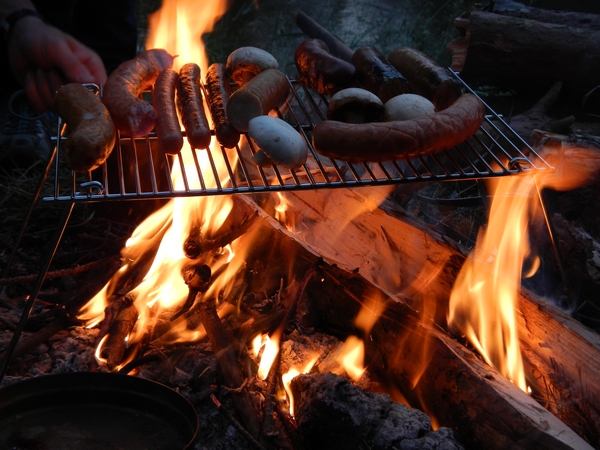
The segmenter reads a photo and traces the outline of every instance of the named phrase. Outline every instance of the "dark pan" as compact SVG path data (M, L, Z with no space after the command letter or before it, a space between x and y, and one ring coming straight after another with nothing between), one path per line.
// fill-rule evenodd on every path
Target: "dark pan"
M175 450L191 448L199 427L198 415L192 404L175 391L159 383L131 376L105 373L78 372L43 376L16 383L0 389L0 449L27 450L97 450Z

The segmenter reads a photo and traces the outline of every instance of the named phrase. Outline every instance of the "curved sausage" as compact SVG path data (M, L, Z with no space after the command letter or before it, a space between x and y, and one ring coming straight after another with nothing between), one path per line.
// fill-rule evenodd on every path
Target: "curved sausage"
M430 154L449 149L463 142L475 133L483 122L485 111L483 103L473 94L463 94L449 107L432 115L410 120L360 124L347 124L342 122L327 120L317 124L313 132L313 145L316 151L325 156L340 160L358 163L367 162L379 162L410 158Z
M389 52L387 58L390 63L400 72L404 75L411 86L416 92L432 101L438 111L445 109L453 103L462 93L462 87L460 82L454 77L449 68L438 65L435 61L425 54L415 49L407 47L400 47Z
M166 69L161 72L156 80L153 93L153 105L157 113L156 124L156 133L159 146L164 153L171 154L175 154L180 152L183 145L183 135L177 114L175 103L175 98L176 84L178 80L178 73L171 69Z
M194 63L187 63L181 67L177 83L177 104L189 144L194 148L199 149L205 149L209 147L211 139L211 134L204 107L203 98L200 85L200 67Z
M325 42L319 39L307 39L298 46L295 52L295 64L300 78L305 84L321 94L324 94L331 97L340 90L354 86L356 82L355 67L350 63L334 56L330 52Z
M131 60L122 63L110 74L104 86L102 100L109 111L119 131L134 137L142 136L148 134L154 127L156 119L156 112L151 104L139 98L142 91L153 85L159 73L165 69L172 67L174 58L166 51L162 49L151 49L141 53Z
M233 127L227 117L226 108L231 92L230 79L225 64L221 63L214 63L207 69L206 80L206 86L208 93L208 97L211 114L214 124L216 137L219 143L226 148L233 148L238 144L240 137L240 132Z
M358 49L353 53L352 62L356 69L356 75L358 80L363 87L378 96L384 103L395 96L412 92L411 87L405 77L392 65L387 60L379 50L373 47L367 46Z

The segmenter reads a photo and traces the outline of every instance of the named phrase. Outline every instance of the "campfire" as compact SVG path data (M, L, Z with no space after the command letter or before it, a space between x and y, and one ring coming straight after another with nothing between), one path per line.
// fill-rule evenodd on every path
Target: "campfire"
M174 196L136 227L121 252L121 265L104 287L75 314L82 326L72 330L89 350L81 355L91 372L115 372L155 380L176 388L194 404L200 416L199 444L223 448L501 448L590 448L598 443L600 425L598 340L577 323L522 287L522 277L534 274L542 264L529 244L530 227L548 220L541 195L543 189L572 190L587 183L598 171L600 160L583 148L545 148L538 153L547 170L523 171L485 181L492 198L487 225L482 228L471 251L450 242L404 213L391 198L395 189L388 185L358 188L294 190L261 194ZM166 1L151 18L146 49L164 49L175 56L174 69L195 61L205 75L209 66L201 38L225 12L223 2ZM171 159L168 184L176 190L219 190L236 176L232 172L243 152L231 152L232 164L221 164L210 155L222 151L213 133L210 151L193 152L184 140L184 151ZM482 126L483 141L497 142L491 121ZM196 166L215 174L211 179L189 177ZM237 148L254 145L244 135ZM507 161L489 163L492 171Z

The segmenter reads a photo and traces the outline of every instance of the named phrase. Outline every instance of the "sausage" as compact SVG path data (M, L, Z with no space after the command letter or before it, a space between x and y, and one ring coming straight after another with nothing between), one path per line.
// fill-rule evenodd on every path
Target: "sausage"
M435 61L425 54L415 49L407 47L402 47L391 50L388 54L387 59L396 69L404 75L411 86L416 92L432 101L438 111L444 109L452 104L462 93L462 88L461 84L448 68L438 65Z
M177 104L189 144L194 148L201 149L205 149L209 147L211 139L211 133L206 116L200 84L200 77L201 71L199 66L194 63L187 63L181 67L177 83Z
M226 110L227 116L234 127L241 132L248 132L248 124L251 119L260 115L266 115L273 109L281 105L286 99L290 90L290 84L285 74L278 69L266 69L255 76L240 88L233 92L227 104Z
M55 111L69 127L69 132L64 146L69 167L76 171L86 171L93 170L105 161L113 150L116 140L116 128L108 110L96 95L88 88L80 84L72 83L62 86L58 91L54 100Z
M403 94L413 92L407 80L383 55L379 50L373 47L367 46L358 49L353 53L352 62L356 69L356 75L359 82L363 87L378 96L384 103L393 97Z
M179 77L177 72L172 69L165 69L159 74L154 87L153 96L153 106L157 113L156 122L156 133L159 146L164 153L171 154L175 154L180 152L183 145L183 135L177 114L175 103L175 99L176 85Z
M209 106L214 125L216 138L221 145L226 148L233 148L238 144L240 137L240 132L233 127L227 117L226 108L231 92L230 79L225 64L219 63L214 63L207 69L206 80L206 86L208 93Z
M410 158L430 154L449 149L463 142L475 133L483 122L485 111L484 106L479 98L471 94L464 94L445 110L431 115L409 120L359 124L350 124L329 120L318 123L313 132L313 145L316 151L325 156L340 160L359 163L366 162L379 162Z
M324 94L331 97L340 90L354 86L356 82L355 67L350 63L334 56L330 52L325 42L319 39L306 39L297 48L295 52L295 64L300 78L305 84L321 94Z
M118 130L133 137L143 136L149 133L154 127L156 119L156 112L151 104L139 98L142 91L153 85L159 73L165 69L172 67L174 58L166 51L162 49L152 49L139 53L136 57L121 64L110 74L104 86L102 100L110 112Z

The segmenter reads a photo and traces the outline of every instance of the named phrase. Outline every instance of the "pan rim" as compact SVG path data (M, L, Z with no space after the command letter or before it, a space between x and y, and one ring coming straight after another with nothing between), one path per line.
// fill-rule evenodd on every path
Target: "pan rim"
M186 443L182 450L190 449L199 431L199 419L196 409L189 400L175 390L164 384L144 378L122 374L105 372L68 372L42 375L16 382L0 388L0 424L14 416L16 411L34 412L35 407L39 411L63 408L67 405L100 405L122 411L126 409L134 413L155 414L151 417L165 424Z

